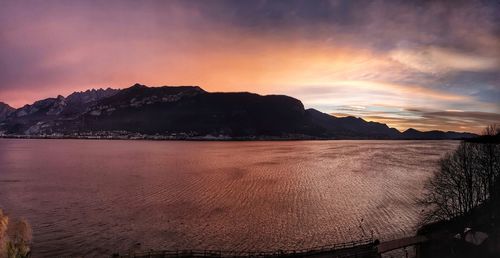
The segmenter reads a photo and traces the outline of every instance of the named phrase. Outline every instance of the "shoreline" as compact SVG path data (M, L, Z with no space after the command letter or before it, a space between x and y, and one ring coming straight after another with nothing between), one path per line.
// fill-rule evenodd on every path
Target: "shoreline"
M398 139L392 138L354 138L314 137L286 137L264 136L240 137L218 136L169 136L147 135L133 136L135 135L111 136L101 136L95 135L91 136L83 135L0 135L0 139L57 139L62 140L66 139L81 140L134 140L157 141L197 141L204 142L202 141L215 142L240 142L263 141L334 141L351 140L368 141L366 140L375 141L454 141L459 141L464 139L440 139L424 138L426 139L418 138L402 138Z

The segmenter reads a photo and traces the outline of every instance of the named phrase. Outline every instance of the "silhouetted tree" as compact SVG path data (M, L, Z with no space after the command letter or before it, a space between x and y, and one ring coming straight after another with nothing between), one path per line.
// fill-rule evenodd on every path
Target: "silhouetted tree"
M489 125L483 132L483 136L487 137L487 140L478 145L479 147L480 168L484 182L484 187L487 188L488 196L493 203L499 199L500 189L500 150L499 152L500 145L498 139L500 136L500 126L496 125Z
M487 126L484 130L482 134L484 136L495 136L500 134L500 126L496 124L492 124L492 125Z
M483 139L493 139L488 137L498 136L500 131L496 125L492 125L487 127L484 132L485 137L480 141L462 141L458 147L454 152L446 154L439 162L439 169L426 185L427 194L425 196L423 202L434 207L427 216L427 220L436 220L448 219L459 216L468 214L475 208L488 201L495 201L499 199L500 185L500 145L494 141L486 141Z

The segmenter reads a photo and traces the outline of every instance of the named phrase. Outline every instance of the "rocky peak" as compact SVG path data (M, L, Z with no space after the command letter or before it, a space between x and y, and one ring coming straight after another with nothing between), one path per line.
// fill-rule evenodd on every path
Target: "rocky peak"
M9 115L16 110L7 104L2 102L0 102L0 121L2 121L6 119L8 115Z
M76 102L82 104L86 104L92 102L98 101L104 98L112 96L118 92L119 90L109 88L105 89L100 88L98 89L94 89L71 93L67 98L69 102L74 103Z
M139 83L136 83L129 88L149 88L145 85L143 85Z

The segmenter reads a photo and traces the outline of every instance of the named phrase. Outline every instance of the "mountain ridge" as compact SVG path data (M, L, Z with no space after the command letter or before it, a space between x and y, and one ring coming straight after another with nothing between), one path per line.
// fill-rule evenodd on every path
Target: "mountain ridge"
M474 134L466 133L434 131L422 132L411 128L403 132L382 123L369 121L351 116L345 117L336 117L310 108L306 110L300 100L284 95L263 95L247 92L208 92L197 86L172 86L150 87L137 83L130 87L122 89L95 89L72 93L66 97L60 96L36 101L32 104L11 111L0 118L0 135L6 136L13 135L37 136L44 135L85 137L98 135L110 138L129 135L156 136L160 138L187 139L213 138L218 139L259 139L263 138L284 139L457 139L474 137Z
M1 102L0 103L0 121L4 120L9 114L15 111L15 108L12 107L5 103Z

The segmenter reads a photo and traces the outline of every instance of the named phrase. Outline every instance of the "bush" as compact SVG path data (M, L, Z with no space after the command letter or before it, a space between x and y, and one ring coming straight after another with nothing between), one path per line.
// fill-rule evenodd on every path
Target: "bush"
M7 237L7 233L8 217L4 215L2 210L0 208L0 258L4 258L7 257L7 244L8 240Z
M30 256L30 247L32 236L32 232L31 228L29 224L26 220L22 219L14 222L10 221L8 217L0 210L0 258L24 258Z

